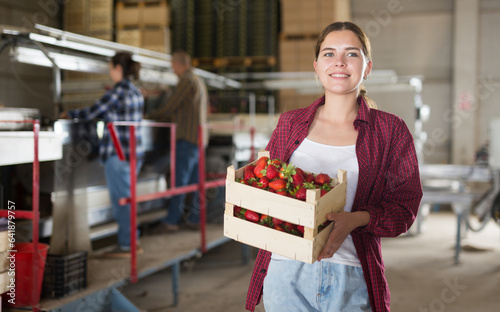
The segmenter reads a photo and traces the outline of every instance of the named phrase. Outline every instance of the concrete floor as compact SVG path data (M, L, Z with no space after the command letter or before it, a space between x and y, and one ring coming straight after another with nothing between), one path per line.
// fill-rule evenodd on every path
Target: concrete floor
M383 240L383 254L386 266L386 274L392 294L391 311L411 311L496 312L500 310L500 227L491 222L482 232L468 232L462 241L463 250L461 254L459 266L453 264L456 229L456 218L454 214L446 212L438 212L427 217L423 232L417 236L409 236ZM256 251L252 247L252 264L241 265L241 245L235 242L231 242L210 251L200 259L184 263L181 273L180 283L179 304L175 307L171 306L173 301L170 271L166 270L141 280L136 284L125 286L122 291L135 305L144 311L166 312L209 311L219 312L234 311L244 311L244 306L246 293ZM259 305L256 311L264 311L263 305Z

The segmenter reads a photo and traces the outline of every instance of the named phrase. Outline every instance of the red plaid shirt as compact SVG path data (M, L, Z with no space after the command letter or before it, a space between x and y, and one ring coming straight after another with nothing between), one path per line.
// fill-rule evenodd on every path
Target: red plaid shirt
M354 230L351 235L363 269L373 312L390 311L390 292L384 274L385 269L381 252L381 237L395 237L407 231L415 219L422 195L419 170L412 135L402 119L389 113L369 108L363 98L358 97L359 111L353 127L358 130L356 149L359 167L359 180L352 211L368 211L370 215L369 225ZM309 127L319 106L324 104L324 96L308 107L287 112L282 114L266 149L270 151L271 158L278 158L288 162L293 152L307 136ZM246 310L253 311L261 299L263 283L271 257L271 252L259 250L251 279L246 302Z

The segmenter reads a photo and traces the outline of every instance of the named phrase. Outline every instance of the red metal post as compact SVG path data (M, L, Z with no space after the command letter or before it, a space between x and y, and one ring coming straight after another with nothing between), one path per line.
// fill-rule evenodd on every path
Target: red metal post
M137 275L137 251L136 247L137 243L136 241L137 235L137 213L136 190L136 184L137 180L136 171L137 164L136 153L136 139L135 132L136 128L133 124L129 129L129 133L130 137L129 141L130 147L129 146L130 152L130 200L131 198L130 207L130 230L131 236L130 240L131 256L131 282L136 283L138 278Z
M124 161L125 159L123 148L119 139L117 133L116 129L113 123L109 122L111 123L107 123L107 126L114 145L117 153L117 155L121 161Z
M32 191L32 209L33 213L32 226L33 251L32 258L33 256L32 265L33 263L32 272L32 297L33 301L38 303L33 305L33 311L39 311L38 282L38 266L40 254L38 246L39 234L39 135L40 125L38 120L33 120L34 146L34 150Z
M201 249L202 253L206 253L206 202L205 185L206 181L205 166L205 149L203 136L204 132L203 125L198 126L198 138L199 160L199 182L198 186L199 198L200 220L201 244Z

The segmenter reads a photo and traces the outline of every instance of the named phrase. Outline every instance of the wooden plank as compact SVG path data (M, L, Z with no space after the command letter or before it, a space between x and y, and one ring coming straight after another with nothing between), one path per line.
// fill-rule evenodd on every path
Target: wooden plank
M9 261L8 257L10 253L6 250L1 252L0 253L0 272L7 271L9 268L10 261Z
M246 220L240 219L233 216L224 215L224 235L237 241L265 250L275 252L283 256L293 259L309 263L313 263L313 242L309 240L290 234L250 222Z
M2 294L8 292L10 288L8 287L10 283L10 278L12 278L12 277L8 275L8 271L3 271L5 272L0 273L0 294Z
M338 212L342 211L345 205L346 197L347 181L343 181L342 183L337 185L337 186L322 197L316 203L316 210L315 215L316 217L313 228L317 228L321 224L323 224L326 220L326 214Z
M8 232L7 230L0 232L0 252L7 250L9 250Z
M299 200L249 186L238 182L226 180L226 202L246 208L259 213L269 215L294 224L310 227L314 227L314 219L315 205L310 203L304 202Z

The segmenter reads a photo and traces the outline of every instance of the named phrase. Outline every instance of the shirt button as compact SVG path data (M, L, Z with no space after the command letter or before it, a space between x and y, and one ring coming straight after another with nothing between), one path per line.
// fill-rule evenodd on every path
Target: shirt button
M297 145L300 143L297 139L295 142L296 146Z
M260 272L264 274L265 272L266 274L266 269L261 269L261 271Z

